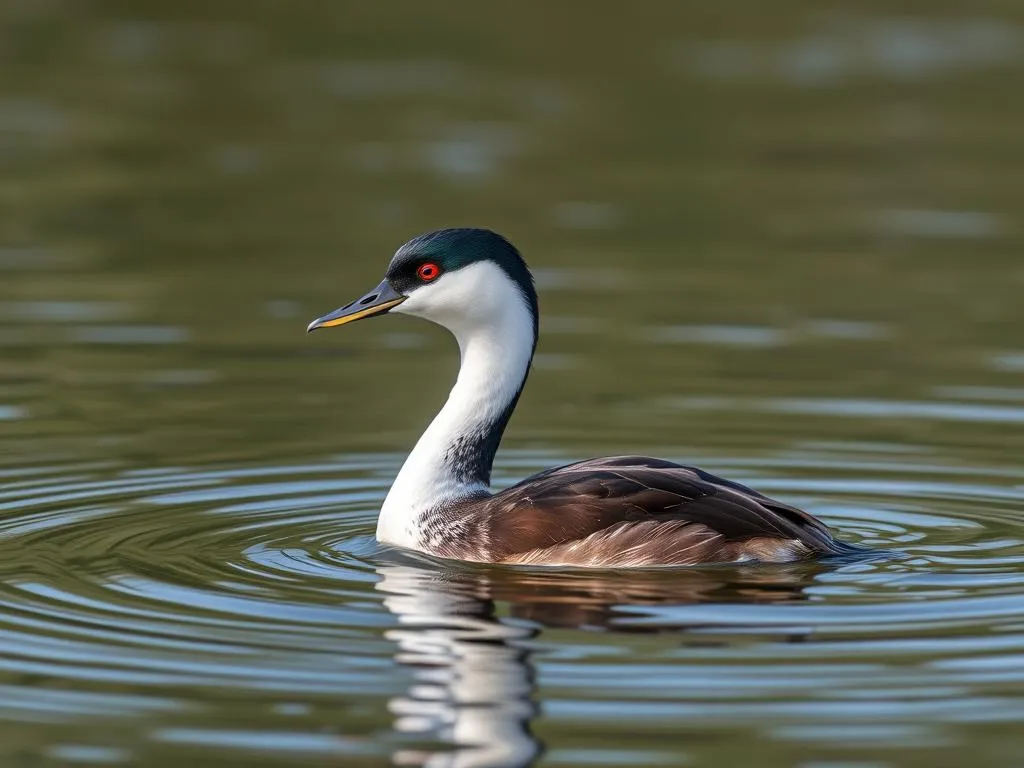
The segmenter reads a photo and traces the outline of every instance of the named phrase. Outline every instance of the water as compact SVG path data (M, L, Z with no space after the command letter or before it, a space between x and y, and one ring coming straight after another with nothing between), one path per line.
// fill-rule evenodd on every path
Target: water
M1024 19L1006 3L901 14L886 8L825 11L811 3L685 9L657 1L631 10L594 3L583 35L577 16L528 2L511 15L456 2L450 16L418 4L227 7L17 0L0 6L0 763L7 765L300 765L799 766L806 768L1017 765L1024 750L1024 327L1019 180ZM378 548L373 538L376 510L401 460L447 392L458 358L444 333L408 318L387 318L306 338L306 322L375 286L394 247L421 230L464 223L491 226L513 237L536 268L544 316L538 362L495 467L498 484L584 456L636 451L699 464L810 510L840 533L891 555L863 562L630 573L500 569L454 564Z

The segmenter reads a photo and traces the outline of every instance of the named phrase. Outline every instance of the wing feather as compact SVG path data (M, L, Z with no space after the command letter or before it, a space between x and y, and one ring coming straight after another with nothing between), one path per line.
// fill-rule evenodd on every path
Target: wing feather
M591 459L541 472L493 496L473 502L470 511L488 544L487 559L503 562L587 564L592 565L678 564L731 559L795 559L800 556L844 552L848 546L837 542L824 524L799 509L780 503L740 484L720 478L701 470L660 459L636 456ZM449 556L464 557L465 553L452 551Z

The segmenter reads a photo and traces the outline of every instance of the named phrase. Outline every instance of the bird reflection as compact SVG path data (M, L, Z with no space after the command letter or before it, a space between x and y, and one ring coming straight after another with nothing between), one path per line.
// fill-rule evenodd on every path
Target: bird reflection
M443 768L520 768L531 765L542 751L542 745L529 726L537 712L530 640L545 627L598 629L620 632L680 632L708 628L681 621L635 624L636 608L704 603L782 603L805 600L805 589L826 566L820 563L756 568L719 568L617 572L598 572L484 568L437 561L404 559L378 565L378 590L385 594L384 604L399 623L385 635L397 644L396 662L412 671L414 679L405 694L390 700L395 730L405 740L433 747L400 749L394 756L395 764Z
M385 632L398 646L395 661L414 670L414 680L406 695L390 700L395 731L454 746L454 751L439 752L402 750L393 757L396 764L451 768L510 768L529 765L540 752L540 742L530 733L529 723L537 709L532 700L533 680L527 649L520 644L537 633L535 629L507 624L496 617L495 602L487 597L483 585L445 579L443 574L407 565L378 566L378 589L388 594L383 603L397 617L400 627Z

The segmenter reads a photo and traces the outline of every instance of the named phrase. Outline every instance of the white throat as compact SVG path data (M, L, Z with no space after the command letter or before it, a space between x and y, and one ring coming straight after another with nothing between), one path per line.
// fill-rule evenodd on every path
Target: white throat
M444 275L435 282L417 289L394 311L423 317L446 327L456 337L461 353L460 372L445 404L411 451L385 499L377 525L378 541L416 549L424 547L420 524L423 514L453 500L488 492L488 485L479 474L465 471L480 455L478 450L483 443L499 439L503 416L521 389L529 369L535 337L533 316L519 287L494 262L480 261ZM489 477L491 456L485 459L484 477Z

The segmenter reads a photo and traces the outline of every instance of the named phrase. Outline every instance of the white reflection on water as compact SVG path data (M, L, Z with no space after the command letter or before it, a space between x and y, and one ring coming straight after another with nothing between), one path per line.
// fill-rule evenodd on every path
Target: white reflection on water
M894 401L863 399L825 398L784 398L766 402L764 406L766 410L788 413L814 415L834 415L876 418L913 418L933 420L1003 423L1024 423L1024 408L1017 407L934 401Z
M934 394L940 397L946 397L958 399L1012 402L1024 402L1024 388L975 386L940 386L933 389Z
M938 76L953 71L979 70L996 67L1020 59L1022 33L1016 27L996 19L955 20L888 17L861 17L851 14L838 14L819 21L814 30L801 37L776 43L760 43L738 40L724 40L682 48L678 57L681 67L701 77L725 80L772 77L796 86L824 86L859 77L871 76L904 79L919 79Z
M7 420L17 420L25 418L27 415L27 410L18 406L6 405L0 404L0 421Z
M480 180L497 175L503 163L522 152L524 140L517 126L509 124L476 122L449 126L442 137L425 145L422 151L422 161L427 168L449 178L460 180Z
M142 345L163 344L178 344L188 340L189 334L186 329L174 326L144 325L113 325L109 326L90 326L75 328L72 333L74 340L81 343L94 344L138 344Z
M125 317L129 312L129 307L122 302L104 301L39 300L41 301L0 301L0 317L26 321L67 322L86 322L108 321Z
M873 223L877 229L886 234L925 237L952 238L963 238L967 239L992 237L1002 234L1005 228L999 217L993 214L979 211L936 210L922 209L896 209L879 212L872 217Z
M533 680L526 649L515 644L534 636L535 629L503 623L495 616L494 602L463 589L453 589L432 572L403 565L386 565L377 569L381 579L375 588L387 594L382 603L397 619L401 626L384 634L398 645L395 661L413 669L414 681L405 695L393 698L389 704L396 732L437 740L457 746L457 751L433 753L407 749L395 756L397 764L452 768L513 768L529 764L542 747L529 731L529 721L537 712L532 700Z
M13 247L0 247L0 270L23 271L52 270L77 264L81 261L79 257L67 251L58 250L36 247L17 248Z
M821 416L839 416L869 418L903 418L942 421L989 423L1024 423L1024 408L1012 406L941 401L907 401L846 398L808 398L746 399L714 396L671 398L663 401L666 406L689 410L713 409L795 414Z
M885 323L823 319L806 321L802 326L791 328L778 328L770 326L715 324L669 325L644 330L641 335L645 340L656 343L681 344L705 344L715 346L761 348L774 348L817 338L837 339L847 341L870 341L890 338L894 333L893 329Z
M646 335L649 340L662 343L691 343L762 348L783 346L790 341L789 336L784 330L763 326L717 325L691 325L687 326L668 326L652 329Z
M992 356L990 363L991 367L996 370L1008 372L1024 372L1024 352L1006 352Z
M808 320L807 327L807 332L811 335L819 337L846 340L869 340L884 339L892 336L895 332L893 328L887 324L879 322L859 321L832 319Z
M83 744L66 743L54 745L46 750L46 754L63 765L72 764L97 764L108 765L120 763L127 763L131 757L131 751L124 749Z

